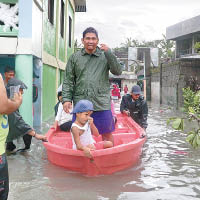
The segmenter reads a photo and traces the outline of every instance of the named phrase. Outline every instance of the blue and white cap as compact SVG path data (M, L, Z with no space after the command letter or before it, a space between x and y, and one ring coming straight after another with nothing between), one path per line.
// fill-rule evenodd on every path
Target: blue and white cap
M94 110L92 102L88 100L83 99L83 100L78 101L73 110L71 113L72 114L79 113L83 112L92 111Z

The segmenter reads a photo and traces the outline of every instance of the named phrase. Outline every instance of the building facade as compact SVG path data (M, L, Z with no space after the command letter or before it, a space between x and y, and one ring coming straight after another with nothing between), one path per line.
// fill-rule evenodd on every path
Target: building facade
M176 59L183 58L200 58L200 56L195 48L195 44L198 42L200 42L200 15L195 17L194 17L184 21L171 26L166 28L166 36L167 40L174 40L176 43L176 48L175 52L176 56Z
M3 73L6 66L10 66L14 68L16 72L16 77L24 82L28 87L23 96L23 103L20 108L20 111L24 119L31 125L40 126L43 120L47 120L54 115L54 106L57 100L57 88L63 80L63 75L66 65L67 60L74 50L74 32L75 12L86 12L86 0L0 0L0 40L1 44L0 49L0 72Z
M175 108L180 108L184 105L183 93L182 89L189 86L189 83L192 77L196 81L199 86L200 82L200 55L195 48L195 44L200 41L200 15L176 24L166 28L166 38L169 40L174 40L176 43L176 50L175 48L176 56L176 60L171 62L165 63L161 63L160 68L152 70L151 75L151 87L152 101L156 104L160 102L162 104L169 105Z

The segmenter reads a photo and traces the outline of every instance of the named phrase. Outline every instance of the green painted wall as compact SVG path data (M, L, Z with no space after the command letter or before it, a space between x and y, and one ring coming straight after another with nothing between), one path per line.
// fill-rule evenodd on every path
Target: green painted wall
M33 89L32 91L33 77L33 56L31 55L16 55L15 64L16 77L27 85L28 89L24 90L23 98L23 102L21 106L20 107L20 113L22 116L25 122L29 124L31 126L33 126L33 118L32 99Z
M66 11L67 11L66 7L66 3L64 2L65 3L64 14L65 15L64 18L64 37L61 37L60 30L58 31L59 35L59 59L64 62L67 60L65 60L66 54L66 44L65 46L66 42L67 34L66 27L67 29L66 25L67 26L66 22L67 24L67 15ZM61 9L61 6L60 7ZM60 11L59 12L60 14Z
M64 75L65 71L64 70L60 70L60 74L59 72L60 76L60 80L59 78L60 81L60 84L63 83L64 79Z
M65 62L65 43L64 39L60 36L59 41L59 59L64 62Z
M52 67L48 65L44 64L43 67L43 71L42 88L42 116L43 120L47 120L52 116L54 115L54 107L56 103L56 68Z
M5 36L9 37L13 36L11 37L16 36L18 35L18 30L17 30L13 28L12 31L8 28L7 28L5 32L4 30L4 26L1 26L0 29L0 36Z
M14 4L18 2L18 0L0 0L0 2L5 3L10 3Z
M67 59L71 56L74 51L74 20L75 22L74 17L74 12L72 6L68 0L68 13L69 11L67 19L67 21L70 15L72 18L72 46L70 49L69 45L69 42L67 42ZM69 35L68 31L69 27L67 27L67 31L66 35L67 33L67 39L68 37L68 33Z
M61 1L54 1L54 25L51 24L48 19L48 1L44 1L44 26L43 30L44 40L43 44L44 46L44 50L48 53L53 56L56 56L56 22L60 23L60 4L59 6L57 5L61 3L59 2ZM69 24L67 23L69 19L69 14L72 18L72 47L70 48L67 41L67 48L65 45L65 38L62 38L60 34L60 30L58 30L58 44L59 42L58 55L59 59L64 62L66 61L66 57L67 55L67 60L74 51L74 12L72 6L69 1L67 1L68 5L68 13L66 13L66 8L65 11L65 33L64 33L66 38L68 38L68 34L69 34L68 30L69 28ZM58 15L57 19L56 16L56 15Z
M60 12L61 4L60 6L61 1L56 0L54 3L54 25L51 24L48 19L48 1L44 1L44 17L43 38L44 36L43 45L44 51L51 55L55 57L63 62L66 62L67 58L74 52L74 11L69 1L63 1L66 3L65 8L65 19L64 36L62 39L60 32L60 26L56 25L56 23L60 23ZM64 76L64 70L58 69L58 75L57 79L58 83L56 84L56 71L57 69L49 65L45 64L43 66L42 93L42 116L43 120L47 120L54 115L54 107L56 103L56 85L60 86L59 85L63 82ZM72 18L72 46L70 49L67 41L69 31L69 25L68 21L69 19L69 14ZM56 42L58 46L56 48Z
M48 1L46 0L42 2L44 2L44 18L43 35L44 38L43 43L43 47L46 52L53 56L56 56L56 11L57 3L60 1L54 1L54 23L53 25L49 22L48 17Z

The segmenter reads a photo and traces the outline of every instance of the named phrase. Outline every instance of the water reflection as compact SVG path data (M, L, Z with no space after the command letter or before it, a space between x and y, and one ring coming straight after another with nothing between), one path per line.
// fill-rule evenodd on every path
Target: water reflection
M157 107L154 105L149 105L150 109L150 114L148 120L149 126L147 130L148 138L144 146L143 153L140 162L131 168L112 175L95 177L89 177L55 166L48 162L44 148L41 142L34 140L30 152L22 153L8 157L10 176L10 191L9 200L16 200L20 199L25 200L76 200L140 200L172 200L177 199L186 200L195 200L200 198L200 191L199 180L200 174L199 165L200 161L199 154L199 150L193 150L189 145L185 143L185 136L173 130L166 126L166 120L171 116L176 115L167 107ZM50 124L44 124L42 131L43 133L49 128Z

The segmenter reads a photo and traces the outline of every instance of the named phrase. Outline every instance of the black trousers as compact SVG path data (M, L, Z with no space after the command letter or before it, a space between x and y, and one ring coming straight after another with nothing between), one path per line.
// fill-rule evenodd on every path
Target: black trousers
M9 183L8 170L8 166L6 157L5 153L2 155L0 155L0 200L7 200L9 191Z
M23 139L25 146L26 149L29 149L31 144L32 136L27 134L23 136Z
M32 136L31 136L27 134L23 136L23 140L25 145L25 149L29 149L31 144ZM11 141L12 142L8 142L6 146L6 150L10 151L14 151L12 150L16 149L16 145Z
M68 121L68 122L63 123L65 124L60 125L60 129L63 131L70 131L72 123L72 121Z

